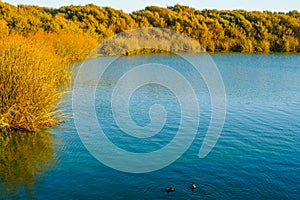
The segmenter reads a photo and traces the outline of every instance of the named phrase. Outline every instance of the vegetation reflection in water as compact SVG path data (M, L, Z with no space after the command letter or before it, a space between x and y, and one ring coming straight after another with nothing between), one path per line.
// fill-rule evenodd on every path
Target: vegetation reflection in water
M50 130L45 130L36 133L28 132L0 132L0 198L5 198L19 195L19 192L25 192L27 197L33 197L34 193L34 189L33 189L35 182L39 180L43 174L45 172L53 167L55 163L55 151Z

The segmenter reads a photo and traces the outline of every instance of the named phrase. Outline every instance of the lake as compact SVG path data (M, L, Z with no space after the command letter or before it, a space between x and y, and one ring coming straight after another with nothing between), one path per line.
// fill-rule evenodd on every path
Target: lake
M8 154L1 162L1 197L12 199L32 198L41 199L300 199L300 193L300 68L300 55L275 54L271 55L239 54L213 54L212 57L222 77L226 96L226 119L221 134L208 155L199 159L199 151L210 125L213 103L207 84L186 61L173 55L152 55L125 57L118 58L103 74L103 80L89 82L100 68L91 68L85 80L80 80L74 88L82 92L77 94L76 115L81 121L75 123L71 116L58 128L53 129L42 137L35 134L26 139L18 135L18 141L26 141L23 146L17 143L0 154ZM122 75L135 66L141 65L147 67L146 63L159 63L162 67L168 65L179 71L178 77L168 73L159 73L159 69L145 72L136 72L127 79ZM124 89L116 90L115 86L121 78L128 82L132 80L148 80L149 84L139 84L131 94L130 98L126 100ZM137 157L120 158L117 151L105 148L105 138L96 136L99 132L94 123L95 117L107 139L125 152L134 152ZM180 130L186 131L185 136L178 138L182 141L175 144L161 155L144 160L138 156L161 151L172 142ZM194 96L199 106L199 112L196 132L192 136L192 127L195 121L193 99ZM174 91L147 78L151 75L160 77L173 87ZM178 79L182 74L194 89L194 94L187 90ZM72 112L72 99L70 95L62 106L66 113ZM94 110L90 110L86 99L94 92ZM87 61L90 65L101 66L106 58ZM127 113L123 108L127 106L134 124L124 117ZM117 101L111 101L113 92L122 92ZM176 188L176 192L168 193L164 190L168 186ZM181 105L186 107L186 116L182 117ZM193 182L198 187L192 191L188 186ZM98 161L90 152L96 152L102 162ZM92 140L101 139L98 146L94 145ZM200 55L185 55L192 60ZM152 106L160 104L164 106L163 113L160 107ZM112 105L117 105L118 109L112 110ZM147 128L143 134L139 128ZM185 124L182 129L181 123L185 120ZM189 105L180 103L180 99ZM139 81L133 82L131 86Z

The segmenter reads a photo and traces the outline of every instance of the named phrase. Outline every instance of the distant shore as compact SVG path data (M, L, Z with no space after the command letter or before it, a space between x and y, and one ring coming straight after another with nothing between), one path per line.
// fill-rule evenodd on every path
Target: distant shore
M234 10L230 11L226 10L197 10L188 6L176 5L165 8L154 6L149 6L142 10L136 11L129 14L109 7L101 7L91 4L84 6L65 6L58 9L21 5L17 7L0 1L0 33L9 34L17 34L26 35L32 32L77 33L90 37L96 38L100 41L127 30L149 27L155 27L171 29L184 34L198 41L206 52L236 52L253 53L288 52L295 53L300 52L300 13L297 11L291 11L287 13L266 11L262 12L256 11Z
M176 5L165 8L154 6L149 6L144 9L127 14L122 11L107 7L101 7L91 4L84 6L67 6L57 9L26 5L14 6L0 1L0 85L1 94L0 121L0 131L12 129L34 131L58 124L63 115L58 108L61 97L64 93L63 89L71 80L70 64L82 61L97 45L109 38L122 32L139 28L156 27L171 30L177 33L181 33L200 44L200 48L191 47L200 51L212 53L300 53L300 13L296 11L291 11L287 13L247 11L243 10L222 11L214 10L197 10L188 6ZM162 38L169 48L139 49L137 44L134 51L129 51L129 46L107 45L99 55L110 55L127 56L148 54L186 52L185 43L179 40L173 40L159 31L146 35L141 34L141 38L145 41L154 36L154 41Z

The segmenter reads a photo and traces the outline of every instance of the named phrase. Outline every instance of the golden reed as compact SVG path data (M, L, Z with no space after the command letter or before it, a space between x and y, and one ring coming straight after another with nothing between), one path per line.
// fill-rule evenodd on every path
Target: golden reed
M65 93L65 88L70 84L72 73L71 67L73 63L84 59L87 55L97 44L97 39L81 34L62 33L58 34L54 33L33 33L26 36L1 34L0 37L0 130L16 130L37 131L44 127L50 127L58 124L62 118L63 114L59 107L60 100Z

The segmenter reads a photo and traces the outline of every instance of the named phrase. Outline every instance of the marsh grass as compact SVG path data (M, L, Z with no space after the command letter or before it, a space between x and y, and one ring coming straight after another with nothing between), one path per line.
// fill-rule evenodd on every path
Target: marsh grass
M73 63L82 59L97 45L97 40L83 35L67 34L36 33L30 34L26 37L18 35L0 35L0 130L14 129L32 131L36 131L44 127L48 127L57 125L63 117L63 112L59 109L59 105L61 98L65 93L65 88L70 85L72 73L71 67Z

